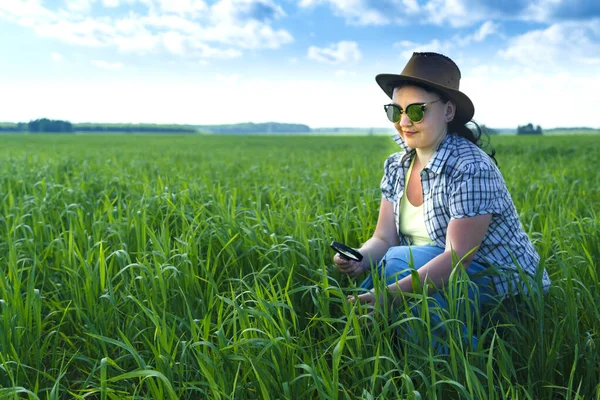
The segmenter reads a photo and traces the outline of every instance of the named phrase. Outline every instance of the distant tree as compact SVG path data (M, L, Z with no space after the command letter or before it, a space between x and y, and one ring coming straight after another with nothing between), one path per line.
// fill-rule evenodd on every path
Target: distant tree
M541 126L537 125L538 126L534 128L533 124L531 123L526 124L528 125L518 126L517 130L517 134L543 134Z
M67 121L59 120L52 120L45 118L33 120L28 123L28 131L34 133L73 133L73 127L71 123Z
M40 120L39 119L30 121L29 120L28 127L29 132L36 133L40 132Z
M19 122L20 123L0 123L0 132L26 132L28 129L27 124Z
M483 124L481 125L480 126L481 130L484 134L488 134L490 135L494 134L498 134L498 131L494 129L490 128Z

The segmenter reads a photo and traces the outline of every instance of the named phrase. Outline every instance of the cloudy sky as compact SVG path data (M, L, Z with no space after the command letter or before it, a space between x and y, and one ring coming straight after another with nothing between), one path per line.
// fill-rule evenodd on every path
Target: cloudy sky
M0 0L0 121L26 121L40 117L67 119L73 122L131 122L209 124L274 121L307 124L313 127L389 127L381 106L389 100L373 80L377 73L399 73L413 51L436 51L454 58L462 72L461 89L475 102L475 121L493 127L514 127L531 122L544 128L571 126L600 127L600 0L477 1L473 0Z

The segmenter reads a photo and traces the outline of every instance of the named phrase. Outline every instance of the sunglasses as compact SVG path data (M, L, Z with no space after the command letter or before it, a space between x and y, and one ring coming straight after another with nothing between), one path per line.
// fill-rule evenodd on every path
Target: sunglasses
M417 123L422 121L424 117L424 113L428 105L441 101L440 99L426 103L414 103L407 106L405 111L398 105L393 103L384 105L384 109L389 120L394 123L398 123L401 119L401 115L405 112L408 117L413 123Z

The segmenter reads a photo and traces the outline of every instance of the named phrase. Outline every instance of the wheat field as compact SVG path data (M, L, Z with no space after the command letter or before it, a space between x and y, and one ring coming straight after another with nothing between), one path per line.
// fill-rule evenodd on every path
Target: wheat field
M372 235L377 220L383 162L388 155L400 149L390 138L377 136L335 136L1 135L0 162L0 398L72 399L355 399L600 399L600 136L492 136L498 162L526 229L554 283L547 295L536 294L518 304L518 315L504 314L501 323L466 327L481 337L475 350L459 338L463 329L454 309L439 314L450 335L445 354L430 346L435 335L429 313L413 316L407 310L365 309L345 301L360 282L337 273L328 244L333 238L357 247ZM461 297L465 283L457 272L452 296ZM410 302L428 305L424 290L414 295ZM413 332L412 341L401 332Z

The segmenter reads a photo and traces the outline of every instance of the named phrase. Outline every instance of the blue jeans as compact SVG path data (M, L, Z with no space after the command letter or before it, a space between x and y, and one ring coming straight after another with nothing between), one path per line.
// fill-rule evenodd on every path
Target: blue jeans
M378 265L376 270L381 280L385 280L387 286L409 275L413 269L418 270L428 262L444 252L443 248L431 245L423 246L399 246L390 248ZM491 276L486 275L487 266L472 261L466 271L471 282L468 286L469 307L461 307L463 311L459 319L465 323L462 327L463 334L467 334L466 320L474 318L478 310L480 315L484 314L487 310L492 309L499 304L500 298L496 292ZM431 299L428 303L430 310L441 309L449 310L448 292L445 288L428 297ZM447 334L439 314L431 311L431 328L435 327L435 336L442 338ZM367 290L372 290L374 286L373 276L369 275L362 283L360 287ZM440 352L447 353L447 348L434 339L433 346L438 348ZM476 350L478 339L474 334L471 338L471 346ZM414 306L411 310L414 315L421 315L420 307ZM470 316L465 315L464 309L469 310Z

